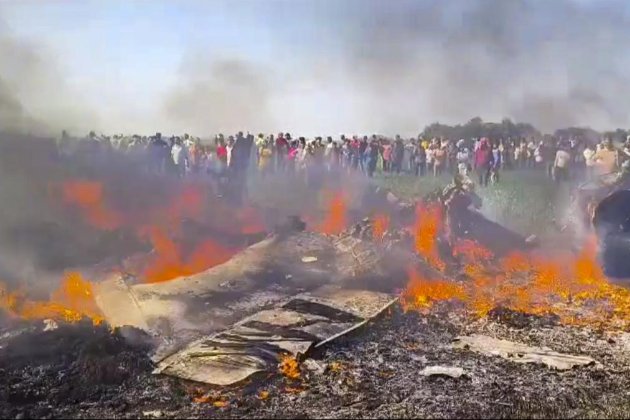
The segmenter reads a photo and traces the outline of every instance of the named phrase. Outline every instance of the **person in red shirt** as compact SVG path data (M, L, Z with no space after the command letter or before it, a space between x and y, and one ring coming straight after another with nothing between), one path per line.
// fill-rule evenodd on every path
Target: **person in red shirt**
M224 140L222 138L218 143L216 151L216 155L221 165L222 170L224 170L227 166L227 148Z
M492 151L487 138L482 138L479 147L475 153L475 168L477 172L479 179L479 184L482 186L487 186L493 165L494 161Z

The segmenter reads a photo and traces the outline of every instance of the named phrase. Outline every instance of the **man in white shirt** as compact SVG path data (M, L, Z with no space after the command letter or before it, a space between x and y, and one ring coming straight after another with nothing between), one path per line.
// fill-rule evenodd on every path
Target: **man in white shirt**
M175 168L177 176L182 177L185 175L186 168L186 164L188 157L187 149L182 143L181 139L177 139L171 149L171 154Z
M564 181L568 180L569 172L568 174L569 165L571 160L571 156L569 152L561 145L556 153L554 165L554 170L553 175L556 182Z

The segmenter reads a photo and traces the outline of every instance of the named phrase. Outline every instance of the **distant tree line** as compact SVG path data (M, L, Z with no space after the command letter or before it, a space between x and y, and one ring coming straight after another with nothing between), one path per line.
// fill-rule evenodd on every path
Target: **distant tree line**
M492 140L507 139L529 138L533 137L537 139L563 139L578 138L588 142L595 142L604 137L609 137L617 142L621 142L625 141L630 131L620 128L613 131L608 131L601 133L587 127L569 127L556 130L553 134L543 134L531 124L527 123L516 123L507 118L503 119L500 123L488 122L483 121L480 117L476 117L464 124L450 125L443 124L436 122L427 126L421 134L422 138L438 138L442 137L454 140L487 137Z

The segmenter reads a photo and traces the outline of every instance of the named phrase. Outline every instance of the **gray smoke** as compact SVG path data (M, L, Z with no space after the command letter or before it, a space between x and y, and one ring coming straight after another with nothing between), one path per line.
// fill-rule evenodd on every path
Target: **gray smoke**
M630 47L627 41L630 35L625 16L626 3L616 1L605 1L583 4L566 0L547 2L532 0L450 0L404 1L376 1L344 2L345 8L339 13L331 11L326 27L334 31L345 50L343 63L357 91L367 92L364 110L365 121L377 121L377 128L387 131L417 128L429 118L460 123L478 115L486 119L499 119L504 116L531 123L546 131L569 125L593 125L599 128L629 125L627 109L630 104L630 88L627 57Z
M269 102L271 94L271 87L263 72L252 63L235 58L225 59L213 59L200 54L190 54L181 65L179 82L167 95L164 106L165 117L176 132L186 131L201 135L220 132L234 133L240 130L262 131L273 128L272 119L269 108Z
M60 64L43 43L18 38L14 36L0 17L0 87L0 126L2 130L36 134L53 133L57 134L63 129L78 131L96 127L97 120L94 112L88 110L78 94L74 92L62 73Z

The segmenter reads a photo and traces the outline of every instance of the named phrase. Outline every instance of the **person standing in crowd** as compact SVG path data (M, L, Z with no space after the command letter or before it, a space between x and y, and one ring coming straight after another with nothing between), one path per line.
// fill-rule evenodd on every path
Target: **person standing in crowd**
M569 167L571 160L571 156L564 144L561 144L558 148L555 156L553 173L555 182L559 183L563 181L568 181L569 177Z
M401 135L397 135L394 144L392 148L392 173L400 174L402 168L402 164L404 156L404 144L400 136Z
M480 186L488 186L489 179L493 165L493 156L492 151L487 138L482 138L480 141L478 150L475 153L475 169L477 172Z
M433 173L434 177L438 177L443 173L446 163L447 157L447 153L446 148L442 146L442 144L438 141L436 144L433 155L434 164L433 165Z
M604 175L612 173L616 171L617 163L617 152L615 149L611 139L607 137L603 143L599 150L595 154L593 158L595 165L595 171L597 175Z
M259 145L258 150L259 157L258 160L258 169L260 173L263 178L271 171L273 162L272 161L273 156L270 141L266 139L263 139L262 144Z
M382 143L381 152L383 163L383 172L387 173L391 170L391 165L392 147L388 140L386 140Z
M595 155L595 151L592 146L588 143L586 143L583 151L583 155L585 164L586 178L588 180L592 180L594 175L595 161L594 159Z
M367 169L365 163L365 153L367 149L369 144L368 141L368 136L363 136L363 137L360 143L358 156L359 160L359 166L362 173L367 173Z
M372 178L376 168L380 152L380 147L377 140L373 139L370 143L365 152L366 168L368 177Z
M536 166L535 157L535 153L537 146L535 142L533 136L527 143L527 157L526 166L531 169L535 168Z
M467 176L470 170L471 162L471 158L470 153L464 142L461 139L458 143L458 150L456 158L457 158L458 173L462 175L466 175Z
M426 162L427 158L425 145L426 143L419 138L417 144L416 164L417 168L417 175L424 176L426 172Z
M457 145L451 140L446 140L446 148L447 158L446 163L447 169L451 175L455 175L458 171L458 163L457 159L458 149Z
M408 169L411 174L418 176L418 169L416 160L418 151L418 145L412 137L406 147L408 150L409 158L408 163L409 167Z
M501 151L499 147L499 143L495 142L492 148L492 160L493 160L491 168L491 180L494 185L500 181L500 170L502 166L502 162Z
M175 141L171 149L171 154L175 173L177 177L183 178L186 173L186 165L189 159L188 153L186 148L181 139L177 138Z

